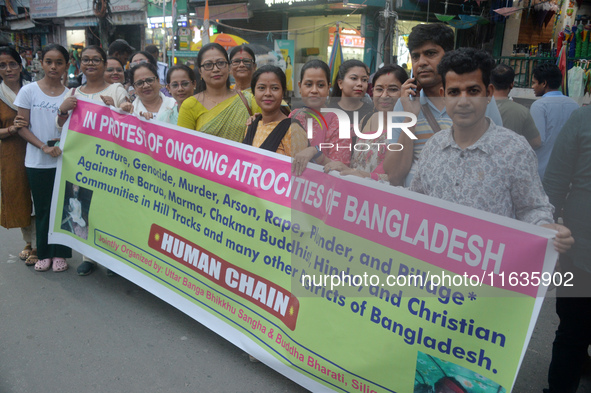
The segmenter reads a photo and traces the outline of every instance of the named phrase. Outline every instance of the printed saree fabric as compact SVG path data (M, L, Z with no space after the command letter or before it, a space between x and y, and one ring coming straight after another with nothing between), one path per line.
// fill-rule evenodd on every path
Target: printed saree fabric
M245 104L238 95L234 95L209 110L204 107L194 96L189 98L184 101L179 111L178 120L178 125L182 127L199 131L231 140L241 142L244 137L244 132L249 114ZM252 103L252 95L247 92L243 93L247 100Z

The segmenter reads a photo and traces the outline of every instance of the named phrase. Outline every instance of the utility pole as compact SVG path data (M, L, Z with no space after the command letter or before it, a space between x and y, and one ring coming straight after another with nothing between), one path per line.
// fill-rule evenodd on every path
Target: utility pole
M393 7L393 0L386 0L385 3L384 10L380 12L380 16L384 18L385 23L384 40L384 52L383 61L385 65L392 63L392 52L394 32L398 16Z
M109 35L111 27L111 7L110 0L104 0L100 2L95 2L93 8L94 13L98 20L99 34L100 41L103 48L108 48L109 44Z

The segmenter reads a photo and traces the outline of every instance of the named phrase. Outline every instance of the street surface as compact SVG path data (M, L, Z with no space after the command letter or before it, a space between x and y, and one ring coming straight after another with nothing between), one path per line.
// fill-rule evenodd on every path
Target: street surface
M76 268L81 262L81 255L75 251L68 271L61 273L48 272L40 273L25 265L17 256L24 246L20 230L0 228L0 393L81 393L222 392L306 392L303 388L261 363L251 363L244 352L173 307L122 277L108 277L103 266L88 277L77 277ZM554 334L558 321L554 311L554 298L548 297L545 302L514 389L516 393L541 393L545 385ZM591 393L591 382L584 381L578 393Z

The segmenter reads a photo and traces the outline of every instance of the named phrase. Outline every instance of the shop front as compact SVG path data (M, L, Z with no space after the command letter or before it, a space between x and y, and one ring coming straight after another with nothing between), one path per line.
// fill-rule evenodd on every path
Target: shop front
M539 64L545 62L558 63L564 76L563 91L581 104L591 103L591 85L585 82L591 77L591 69L588 62L591 58L591 0L553 0L544 2L532 0L520 9L508 10L506 14L505 31L502 55L497 61L510 65L516 72L515 84L517 88L511 94L516 97L534 99L531 87L533 69Z
M100 33L98 28L97 17L93 8L93 2L88 1L68 0L30 0L30 10L31 18L50 21L55 31L54 42L60 43L69 48L101 44ZM143 44L143 26L146 22L145 9L145 4L143 0L121 0L111 3L111 25L107 35L109 43L118 38L125 38L133 47L140 48Z

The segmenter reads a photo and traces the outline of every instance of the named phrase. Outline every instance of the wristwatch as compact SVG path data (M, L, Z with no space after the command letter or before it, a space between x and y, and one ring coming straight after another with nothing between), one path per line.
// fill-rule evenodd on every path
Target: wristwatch
M317 152L313 157L312 160L314 162L322 155L322 151L321 151L319 146L317 145L318 146L313 146L316 148Z
M66 111L67 112L62 112L61 109L58 108L58 116L68 116L68 112Z

